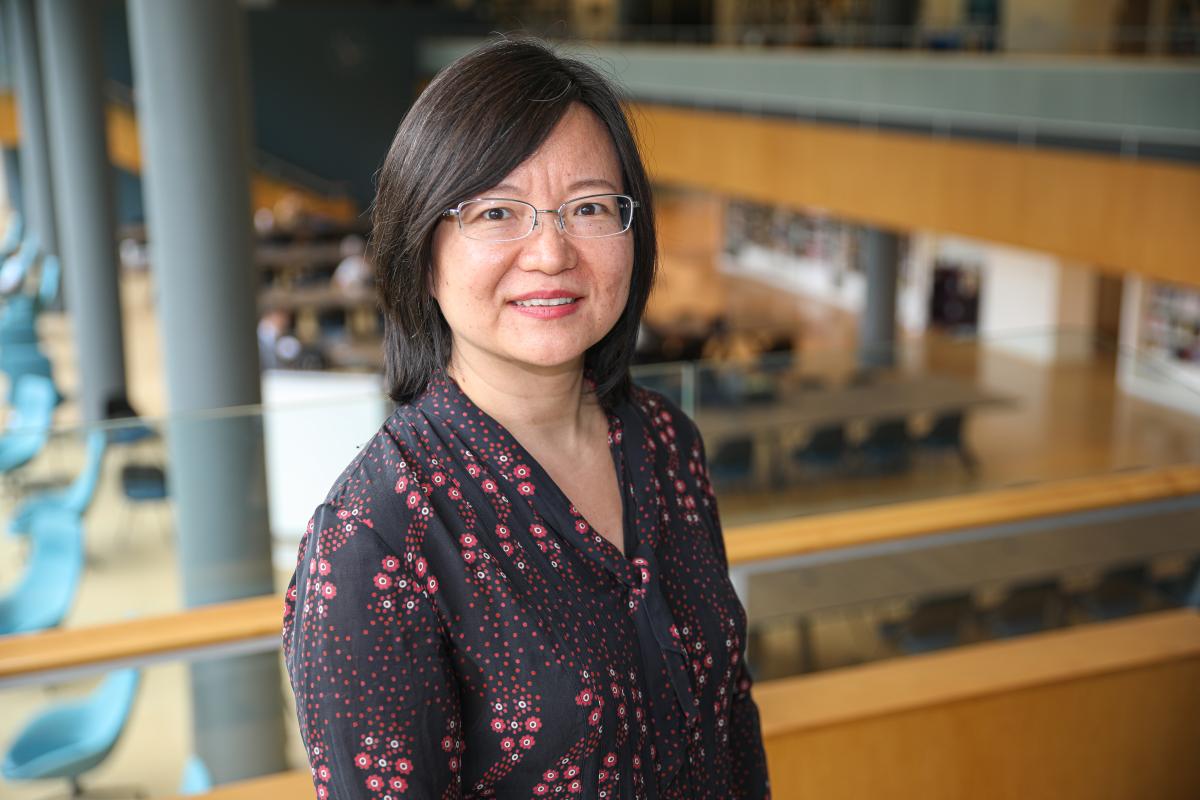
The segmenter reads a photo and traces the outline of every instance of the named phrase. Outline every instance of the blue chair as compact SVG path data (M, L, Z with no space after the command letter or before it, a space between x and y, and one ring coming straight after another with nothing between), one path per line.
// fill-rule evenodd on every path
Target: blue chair
M121 468L121 483L122 491L127 501L123 517L118 529L130 535L133 531L132 516L137 507L144 507L149 503L158 503L159 509L167 509L165 502L169 499L169 492L166 473L162 466L152 464L128 464ZM171 529L169 523L161 529L164 534L169 536Z
M214 783L211 773L203 760L199 756L192 754L186 762L178 791L180 795L189 796L203 794L213 789Z
M42 260L37 294L18 293L9 298L0 315L0 345L7 346L36 344L38 340L36 325L37 315L44 309L52 306L58 295L61 279L61 269L59 260L54 256L47 256Z
M927 598L919 602L907 618L895 623L890 622L880 625L880 635L904 653L913 654L929 652L956 646L963 643L968 629L975 619L975 610L972 596L968 593L957 593Z
M696 402L698 407L727 408L739 408L743 403L743 379L738 374L702 363L696 369Z
M7 347L36 345L38 341L36 326L36 300L27 294L18 294L9 299L0 315L0 346Z
M1200 556L1193 559L1182 573L1157 582L1155 588L1162 599L1170 606L1183 606L1200 607Z
M883 474L900 472L908 468L910 463L912 439L909 433L907 420L902 418L894 418L881 420L872 424L865 438L859 444L857 449L863 471L872 474Z
M967 447L963 433L966 415L961 411L943 413L935 418L929 431L915 442L921 451L938 452L952 452L958 456L966 472L973 474L977 468L977 461Z
M7 374L9 381L9 403L16 404L16 389L22 376L33 375L44 377L50 381L54 392L55 403L61 402L62 396L53 385L53 366L48 357L41 351L36 343L4 346L0 351L0 372Z
M708 464L710 476L715 487L727 487L746 482L753 476L754 460L754 441L747 437L737 437L720 442Z
M18 507L9 522L9 532L15 535L28 534L33 519L45 508L59 508L71 511L82 518L92 502L101 474L107 442L106 433L102 430L92 430L87 437L83 469L73 482L64 489L33 496L24 500Z
M107 399L105 406L105 419L111 423L108 429L108 440L111 445L128 445L157 437L158 433L140 420L137 412L132 406L124 394L120 393Z
M165 472L162 467L150 464L131 464L124 467L121 475L123 492L128 499L135 502L165 500L169 495Z
M1104 573L1095 587L1080 596L1079 603L1090 616L1098 620L1109 620L1136 614L1144 610L1148 592L1153 587L1149 567L1145 562L1112 569Z
M0 258L8 258L19 247L24 231L24 225L23 218L19 212L13 212L10 216L9 221L2 239L0 239Z
M90 695L83 699L55 703L38 714L23 727L6 755L0 772L10 781L22 781L64 778L70 781L72 796L84 794L80 781L81 776L101 764L113 750L128 721L140 681L140 672L132 668L110 673Z
M1063 624L1065 607L1063 594L1056 579L1019 584L1011 588L1003 600L988 616L988 628L993 637L1004 638L1025 635L1059 627Z
M36 233L29 232L16 252L4 259L3 263L0 267L0 294L9 295L17 293L21 288L27 275L39 258L41 246L39 238Z
M793 458L801 466L822 471L831 471L841 467L848 452L846 431L843 425L835 424L816 428L807 442L793 451Z
M84 551L82 525L79 516L70 510L46 507L36 514L30 523L30 556L24 573L8 593L0 597L0 635L32 632L54 627L60 624L71 608L81 579L84 565Z
M39 375L28 374L20 377L14 388L14 405L10 413L4 433L0 435L0 474L7 475L26 464L39 454L47 442L52 424L53 412L58 400L58 395L50 379Z

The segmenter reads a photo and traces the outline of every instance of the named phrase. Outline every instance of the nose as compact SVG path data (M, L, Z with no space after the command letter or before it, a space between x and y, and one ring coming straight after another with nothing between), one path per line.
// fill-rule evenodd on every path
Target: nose
M574 268L577 258L577 252L571 240L562 229L559 218L554 213L540 212L534 230L520 242L523 246L519 263L522 269L553 274Z

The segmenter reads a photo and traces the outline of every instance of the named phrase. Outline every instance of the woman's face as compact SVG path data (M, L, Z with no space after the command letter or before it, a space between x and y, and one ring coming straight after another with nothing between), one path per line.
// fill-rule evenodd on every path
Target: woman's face
M463 236L453 218L440 223L433 239L433 292L452 333L452 362L470 364L474 369L513 366L539 371L567 366L581 369L584 353L613 327L627 303L633 260L632 233L593 239L574 238L561 232L553 215L540 215L538 227L526 238L505 242L478 241ZM537 151L481 197L500 197L526 201L539 209L556 209L565 201L587 195L624 192L618 158L609 133L593 112L578 103L571 107ZM534 298L569 298L567 305L530 305Z

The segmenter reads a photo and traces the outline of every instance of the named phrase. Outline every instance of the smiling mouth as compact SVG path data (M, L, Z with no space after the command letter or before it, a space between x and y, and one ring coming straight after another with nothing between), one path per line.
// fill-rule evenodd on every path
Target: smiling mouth
M523 307L548 307L572 304L576 302L579 298L572 298L565 297L557 298L533 299L514 301L515 305Z

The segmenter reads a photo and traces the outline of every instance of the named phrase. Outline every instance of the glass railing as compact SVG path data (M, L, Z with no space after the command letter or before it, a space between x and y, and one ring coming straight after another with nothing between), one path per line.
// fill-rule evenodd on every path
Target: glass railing
M861 369L859 353L812 349L726 363L695 362L638 365L635 381L661 392L698 421L729 537L753 523L1200 461L1200 391L1191 380L1200 365L1161 354L1117 350L1079 332L1033 332L985 339L932 336L900 345L889 359L895 366ZM12 597L35 568L36 525L62 525L62 513L35 521L47 503L76 509L82 521L72 595L40 602L39 613L58 602L61 613L40 618L42 629L73 629L173 611L221 598L283 592L309 515L339 474L392 409L375 377L358 374L271 372L264 375L264 405L168 417L51 426L27 462L5 472L0 499L0 596ZM1200 543L1200 506L1193 496L826 552L733 568L750 621L750 663L759 681L1172 607L1191 591ZM156 796L177 790L191 752L192 672L188 662L147 663L122 743L89 785L136 785ZM1 690L0 749L9 746L32 714L98 686L93 678ZM288 689L280 682L281 720L285 767L304 767ZM222 536L205 537L205 526L233 526L264 543L253 552L223 552ZM28 411L8 406L6 443L39 433ZM43 797L47 787L0 783L4 798ZM269 684L279 656L269 652L250 657ZM208 765L217 776L235 774L245 766L231 763Z
M936 534L733 569L741 584L751 629L749 662L760 680L815 672L989 641L1003 640L1200 603L1200 498L1194 495Z
M727 531L749 524L1184 463L1200 463L1200 389L1188 379L1200 366L1140 352L1120 353L1083 333L1045 332L980 339L937 337L903 343L892 356L893 367L861 369L856 353L821 350L773 354L739 364L698 362L638 365L634 379L676 403L698 423ZM23 464L11 464L0 485L0 592L12 590L29 568L29 528L42 505L64 504L82 513L83 555L77 597L56 624L73 627L226 598L283 590L310 515L343 469L388 416L392 407L374 376L347 373L269 372L263 377L266 404L157 419L118 420L95 426L63 423L43 433L44 443L18 441L39 436L10 406L6 442L31 449ZM227 552L207 544L206 527L235 528L251 541L269 529L269 546ZM187 510L178 504L172 487L187 483ZM1176 407L1151 401L1157 393Z
M1200 461L1196 410L1200 410L1200 365L1137 351L1124 352L1086 332L1032 332L989 337L928 337L903 343L888 358L895 366L864 370L855 354L834 350L765 356L753 364L732 367L703 363L683 365L643 377L680 402L696 420L705 438L709 463L727 525L812 514L1177 463Z

